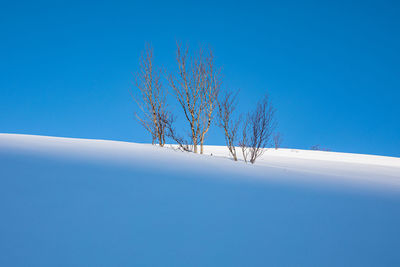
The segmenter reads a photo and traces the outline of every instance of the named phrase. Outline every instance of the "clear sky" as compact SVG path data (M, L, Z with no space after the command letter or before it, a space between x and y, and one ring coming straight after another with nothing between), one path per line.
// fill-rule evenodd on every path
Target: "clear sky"
M156 63L174 71L175 41L183 41L194 47L200 44L210 45L214 50L217 64L223 68L225 88L241 89L239 111L246 112L267 90L278 111L279 129L284 135L283 147L306 148L318 144L325 148L338 151L400 156L400 51L400 1L245 1L241 2L223 1L174 2L170 1L92 1L0 1L0 132L34 134L73 137L110 139L138 142L151 142L146 133L134 119L133 113L135 108L129 93L132 88L132 74L137 70L139 55L146 41L151 42L155 51ZM214 126L206 143L223 145L225 141Z

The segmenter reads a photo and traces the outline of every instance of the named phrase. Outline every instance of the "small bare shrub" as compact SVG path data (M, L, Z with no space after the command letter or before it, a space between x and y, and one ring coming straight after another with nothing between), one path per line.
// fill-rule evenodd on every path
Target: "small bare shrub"
M249 161L250 163L254 164L257 158L261 156L270 142L273 132L276 127L275 114L275 109L273 108L267 95L263 99L258 102L256 108L253 112L247 114L243 127L242 135L242 139L240 145L245 162Z
M276 150L280 147L283 140L283 135L279 132L275 134L273 138L273 140L274 146Z

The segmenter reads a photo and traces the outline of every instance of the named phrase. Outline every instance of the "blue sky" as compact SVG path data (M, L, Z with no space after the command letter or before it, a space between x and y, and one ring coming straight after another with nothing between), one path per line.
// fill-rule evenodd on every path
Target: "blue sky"
M217 64L223 68L225 87L240 91L239 111L246 112L267 90L278 111L279 129L284 135L283 147L306 148L317 144L335 151L353 152L400 156L400 78L400 16L400 3L395 1L327 1L221 2L208 1L194 2L75 1L2 1L0 11L0 132L109 139L149 143L146 133L134 119L135 106L128 93L132 88L132 74L137 70L139 55L146 41L151 42L155 50L156 63L174 71L175 41L183 41L194 47L200 44L210 45L214 50ZM211 131L207 143L223 145L224 140L215 126Z

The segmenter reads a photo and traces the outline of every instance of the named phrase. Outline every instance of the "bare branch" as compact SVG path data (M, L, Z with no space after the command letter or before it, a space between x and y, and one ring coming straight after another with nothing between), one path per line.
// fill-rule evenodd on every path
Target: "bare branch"
M166 122L166 128L167 130L166 135L177 143L179 149L182 151L190 152L193 151L193 147L190 145L188 143L184 138L176 134L175 128L173 126L174 121L174 117L172 116L170 116L168 120Z

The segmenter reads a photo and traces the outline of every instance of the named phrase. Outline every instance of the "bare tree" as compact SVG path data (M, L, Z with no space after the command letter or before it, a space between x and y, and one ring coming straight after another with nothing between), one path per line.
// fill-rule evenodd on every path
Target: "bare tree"
M265 149L271 141L271 137L276 126L275 116L275 110L270 103L268 96L266 95L262 100L257 103L256 109L252 112L248 113L243 127L242 138L240 145L242 149L243 157L246 162L249 161L253 164L259 156L260 157L265 151Z
M237 155L235 146L237 137L237 132L240 122L240 118L235 120L233 117L233 114L236 108L237 102L236 100L237 94L233 94L229 91L222 95L218 101L218 125L224 132L225 141L229 151L234 160L237 161Z
M166 133L167 124L170 115L167 110L166 97L166 92L163 87L160 78L161 71L155 68L153 64L153 48L148 44L146 44L145 48L141 55L140 62L140 70L135 76L135 85L139 92L137 98L136 94L132 94L132 96L141 111L141 115L135 113L136 118L151 135L152 139L152 144L158 143L162 147L164 146Z
M283 137L281 133L279 132L278 132L274 135L273 140L274 146L276 150L280 147L283 140Z
M177 43L177 53L176 58L179 71L177 75L169 75L169 81L171 86L189 124L190 130L189 134L193 148L193 152L198 153L198 145L200 145L200 153L203 153L203 147L205 139L211 125L212 120L220 85L219 82L219 72L215 70L214 63L214 58L211 50L205 53L201 48L193 58L189 54L188 48L183 48Z

